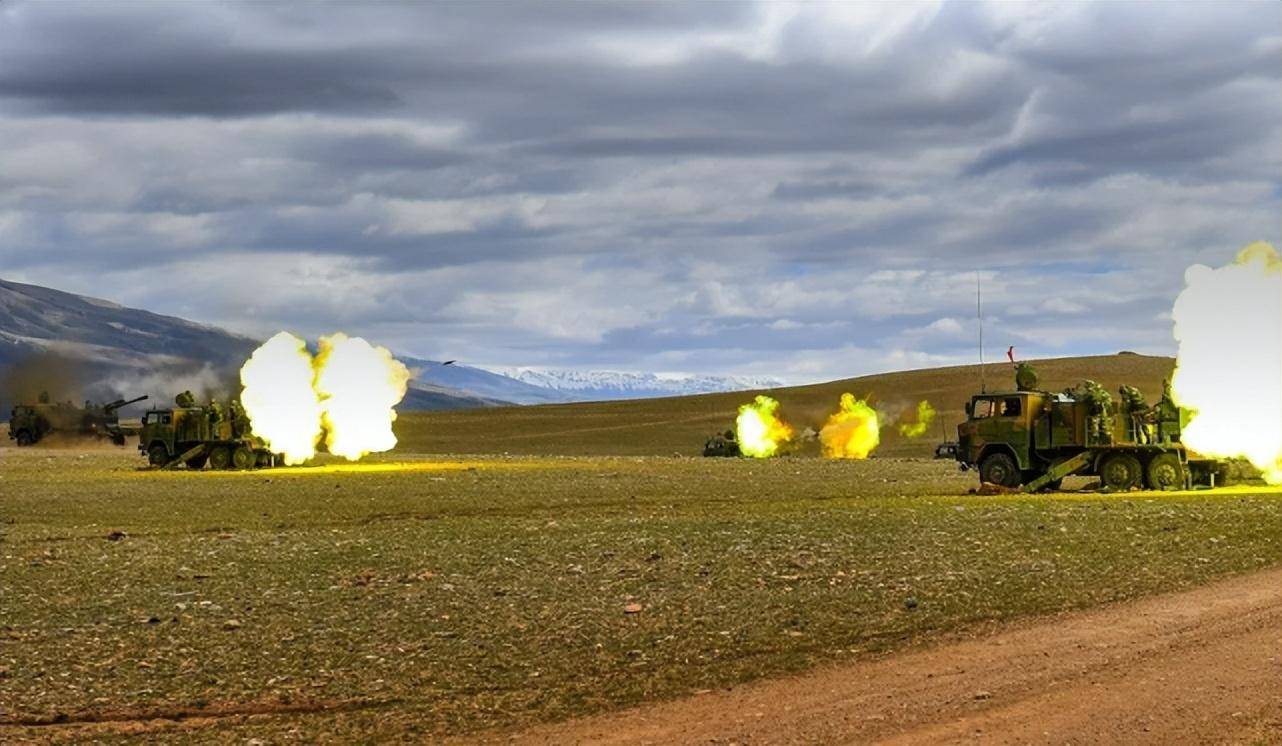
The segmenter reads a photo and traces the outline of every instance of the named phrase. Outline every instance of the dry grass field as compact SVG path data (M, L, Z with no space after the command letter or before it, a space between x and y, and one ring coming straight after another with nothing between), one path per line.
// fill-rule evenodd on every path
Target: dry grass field
M427 453L504 453L530 455L698 455L708 435L731 427L739 405L750 400L755 391L662 399L404 414L396 426L405 450ZM962 366L877 375L769 392L781 402L781 415L798 430L820 426L836 408L843 391L870 397L880 410L911 416L916 403L924 398L940 411L938 420L926 435L913 441L899 437L893 421L883 426L880 456L929 456L939 440L955 438L955 427L963 417L963 405L979 387L979 366ZM1171 358L1121 354L1112 356L1055 359L1035 362L1045 388L1056 391L1090 377L1114 392L1123 383L1135 385L1153 402L1161 395L1163 379L1170 376L1175 362ZM986 366L985 375L990 390L1014 387L1012 367L1004 362ZM816 445L804 453L817 454Z
M482 457L393 454L365 463L239 473L147 472L132 452L0 448L0 742L137 738L205 741L350 742L377 736L421 740L556 720L881 654L949 636L978 633L1006 620L1143 596L1282 562L1282 493L1258 489L1183 494L980 496L966 494L973 480L943 462L881 458L857 463L788 458L763 461L659 457Z

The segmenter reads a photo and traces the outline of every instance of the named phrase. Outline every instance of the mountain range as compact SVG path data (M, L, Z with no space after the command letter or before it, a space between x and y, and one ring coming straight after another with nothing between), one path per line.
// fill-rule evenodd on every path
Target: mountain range
M201 396L225 396L236 387L239 368L261 341L216 327L119 305L113 302L32 285L0 280L0 412L5 412L18 400L30 400L46 390L57 400L106 400L148 393L154 402L169 401L179 391L190 390ZM401 407L408 410L472 408L505 404L509 401L461 390L429 380L413 381Z
M209 325L123 306L106 300L0 279L0 412L6 412L15 401L31 399L46 389L57 399L111 399L148 393L153 401L165 401L186 388L203 396L225 396L237 386L237 370L261 341ZM774 387L782 384L775 379L521 368L494 370L398 355L415 375L401 408L408 410L434 410L484 407L508 404L540 404L656 397Z
M557 392L565 397L567 401L601 401L663 397L775 388L785 385L783 381L768 377L726 376L642 373L601 370L567 370L532 368L514 368L494 371L541 390Z

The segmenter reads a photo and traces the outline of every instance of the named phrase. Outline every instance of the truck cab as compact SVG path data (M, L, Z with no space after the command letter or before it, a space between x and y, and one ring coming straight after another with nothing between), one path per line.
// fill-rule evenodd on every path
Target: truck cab
M966 464L980 466L982 480L1004 485L1036 467L1033 437L1036 419L1040 416L1045 405L1046 395L1041 392L1018 391L977 394L966 405L967 419L958 426L958 459ZM1001 473L985 474L984 467L987 463L989 470ZM995 458L999 453L1005 458Z
M149 410L143 415L138 449L147 454L152 465L164 464L185 450L184 444L208 440L211 436L209 418L204 407L177 407Z

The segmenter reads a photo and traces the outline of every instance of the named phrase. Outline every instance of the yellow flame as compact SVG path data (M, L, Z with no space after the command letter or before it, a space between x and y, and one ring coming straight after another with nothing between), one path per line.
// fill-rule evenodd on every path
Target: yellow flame
M1186 270L1184 287L1173 308L1174 332L1179 348L1172 388L1175 402L1191 411L1191 419L1182 432L1182 440L1193 452L1212 457L1244 457L1263 472L1270 484L1282 484L1282 259L1271 245L1259 241L1242 250L1233 264L1214 269L1198 264Z
M355 461L365 454L390 450L397 443L391 424L396 418L395 407L405 395L411 374L405 365L396 360L387 348L372 345L364 339L337 333L319 340L319 351L315 361L315 390L321 399L327 447L330 453Z
M243 389L241 399L255 435L263 440L271 450L283 454L286 464L300 464L314 456L321 429L321 406L313 385L312 358L302 339L282 331L257 348L241 369L240 374Z
M777 454L780 446L790 441L793 435L792 428L775 415L780 403L766 395L758 395L753 402L741 406L736 421L736 433L741 452L745 455L758 458L766 458Z
M936 415L936 411L927 400L923 400L918 403L916 410L916 422L904 422L899 425L899 433L903 436L911 439L924 435Z
M865 459L878 445L880 440L880 429L877 412L864 400L859 400L849 393L844 393L841 397L839 411L831 415L820 433L820 437L824 456L831 458Z

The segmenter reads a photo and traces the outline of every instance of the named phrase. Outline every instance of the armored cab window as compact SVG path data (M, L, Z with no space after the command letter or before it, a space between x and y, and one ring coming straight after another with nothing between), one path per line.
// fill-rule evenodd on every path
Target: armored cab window
M978 399L974 401L972 412L972 419L983 419L991 417L993 413L993 401L989 399Z
M1001 406L1000 416L1007 417L1013 417L1021 415L1021 399L1016 397L1002 399Z
M162 424L171 424L172 419L170 413L164 413L162 416Z

